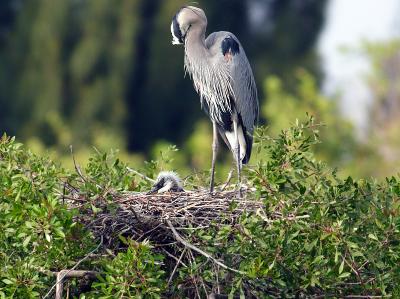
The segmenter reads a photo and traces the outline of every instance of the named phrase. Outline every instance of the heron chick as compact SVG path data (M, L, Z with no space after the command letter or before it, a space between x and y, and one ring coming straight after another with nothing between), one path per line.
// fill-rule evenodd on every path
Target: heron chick
M185 70L193 80L194 86L200 97L201 106L209 117L213 125L212 161L211 168L210 193L214 187L214 179L215 165L218 147L218 133L232 152L236 163L238 178L239 190L240 194L241 171L242 165L248 163L252 149L254 128L257 122L259 110L257 90L252 70L244 50L237 37L232 32L222 31L212 33L206 38L207 19L203 9L191 6L184 6L174 16L171 23L172 43L184 46L184 64Z
M149 194L156 193L173 192L183 192L184 190L182 186L182 182L178 175L175 172L171 171L164 171L160 172L152 188L148 193Z

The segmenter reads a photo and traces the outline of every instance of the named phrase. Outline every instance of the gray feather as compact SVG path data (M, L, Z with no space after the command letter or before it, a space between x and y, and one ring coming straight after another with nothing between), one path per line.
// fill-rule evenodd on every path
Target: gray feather
M258 120L258 111L259 111L257 90L251 67L249 63L244 50L236 36L229 32L222 31L213 33L206 39L206 47L210 49L213 57L212 59L214 65L225 66L227 65L228 69L228 76L223 80L228 80L235 104L235 109L241 116L245 127L248 133L252 135L255 125ZM240 45L240 52L232 56L232 60L228 63L220 50L222 41L230 35Z

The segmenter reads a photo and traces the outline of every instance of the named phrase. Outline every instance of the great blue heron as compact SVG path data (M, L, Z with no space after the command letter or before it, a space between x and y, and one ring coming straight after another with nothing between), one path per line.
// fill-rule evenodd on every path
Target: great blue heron
M189 73L194 83L194 87L200 96L201 106L211 119L213 126L212 161L211 172L210 192L213 192L215 165L218 146L218 132L228 147L232 152L236 161L239 189L241 180L241 166L249 161L252 148L254 127L258 118L258 102L256 86L252 71L244 50L239 41L234 34L225 31L215 32L205 38L207 19L203 9L191 6L185 6L180 9L173 18L171 26L171 31L173 38L172 44L184 44L185 52L184 62L185 72Z
M156 193L171 192L182 192L184 191L181 180L177 174L175 172L171 171L163 171L161 172L160 172L152 188L148 193L149 194Z

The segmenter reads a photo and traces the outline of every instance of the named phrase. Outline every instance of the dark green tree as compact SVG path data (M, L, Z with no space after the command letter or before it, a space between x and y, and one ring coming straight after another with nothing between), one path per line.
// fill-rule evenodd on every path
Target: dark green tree
M51 1L47 0L28 1L18 0L2 1L0 8L0 102L2 106L0 114L0 128L22 139L28 139L36 135L46 146L59 146L62 150L71 143L84 146L96 144L98 139L119 136L122 141L111 145L135 151L147 152L154 143L161 139L182 145L194 131L198 120L202 117L198 98L189 79L183 79L183 49L171 45L170 23L173 16L180 7L189 3L181 0L164 1L124 0ZM268 74L276 74L293 86L293 70L301 64L315 74L317 62L313 47L322 23L325 1L267 1L251 0L217 1L205 0L197 5L205 9L208 19L208 33L221 30L232 31L242 41L259 83L260 99L264 98L260 84ZM256 11L266 12L265 17L258 20Z

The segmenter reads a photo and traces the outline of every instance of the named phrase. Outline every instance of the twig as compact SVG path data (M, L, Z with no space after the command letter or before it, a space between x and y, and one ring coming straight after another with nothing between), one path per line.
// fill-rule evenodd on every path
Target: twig
M198 299L202 299L201 298L199 290L197 283L197 277L193 275L192 270L190 277L195 287L196 292L198 297ZM192 269L193 269L193 262L195 265L195 260L193 255L191 251L189 249L188 254L189 258L189 262L190 264Z
M66 188L66 182L64 182L63 185L63 191L62 196L63 194L62 199L62 204L65 204L65 200Z
M359 281L359 282L362 286L364 283L362 279L358 270L354 267L353 266L353 265L346 260L345 255L344 260L345 262L351 269L357 277Z
M156 182L155 181L155 180L150 178L143 174L129 167L126 167L126 168L128 171L133 173L141 177L141 178L146 180L152 183Z
M231 169L229 173L226 181L222 187L221 186L221 191L224 191L230 182L233 174L233 169Z
M177 269L179 264L180 264L183 257L186 251L186 248L184 248L182 252L182 253L177 261L177 262L172 272L168 281L167 286L169 285L172 280L175 273Z
M168 256L172 258L176 261L181 264L185 267L187 267L187 265L183 262L181 261L176 257L170 253L164 248L161 249L168 255ZM156 247L158 246L153 246Z
M65 276L69 274L70 272L74 270L93 253L99 249L103 242L103 238L101 238L101 240L97 247L95 248L84 257L75 264L71 269L67 270L61 270L66 272L63 273L65 273L62 277L57 275L56 283L52 286L48 292L43 298L44 299L46 299L52 292L57 285L61 283Z
M79 176L81 177L84 182L87 182L86 179L82 173L80 168L76 162L73 152L73 147L74 146L70 145L70 150L74 165L74 167Z
M173 233L177 241L181 243L186 247L193 250L209 259L213 260L212 261L220 266L225 269L239 274L244 275L245 273L239 270L234 269L224 264L216 259L208 253L200 249L186 241L182 238L173 226L171 222L167 219L165 221Z
M214 265L214 266L216 269L214 270L214 274L216 274L215 277L216 277L216 281L215 281L216 283L217 293L220 293L220 289L219 276L219 269L218 265Z
M139 240L143 238L145 236L158 229L161 225L161 223L157 225L151 229L145 232L140 236L136 239Z

